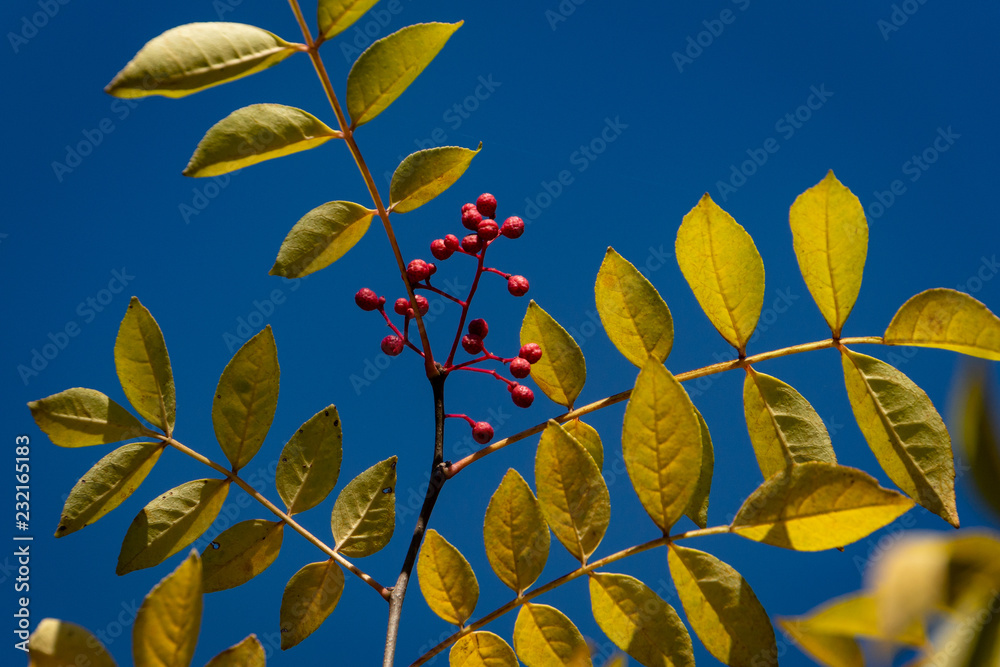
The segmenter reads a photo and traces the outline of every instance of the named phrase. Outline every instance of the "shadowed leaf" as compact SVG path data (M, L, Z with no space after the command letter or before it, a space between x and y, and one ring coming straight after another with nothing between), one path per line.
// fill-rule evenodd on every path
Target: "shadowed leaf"
M289 278L299 278L325 268L339 259L357 243L367 232L374 212L358 204L344 201L336 201L324 204L312 210L296 223L283 241L276 260L269 274Z
M463 626L473 613L479 596L478 582L470 564L458 550L433 529L428 529L417 561L417 572L420 588L429 607L442 619L455 625Z
M950 289L938 288L922 292L908 300L893 317L883 337L886 344L929 347L949 350L994 361L1000 361L1000 319L983 304L967 294Z
M699 528L707 528L707 514L712 481L714 470L714 451L710 433L706 422L700 412L694 408L701 428L702 456L699 478L693 494L684 512Z
M971 469L972 478L980 499L993 511L994 517L1000 517L1000 475L1000 440L995 419L995 399L992 384L988 381L986 367L981 366L962 374L959 381L958 395L952 410L952 424L958 424L958 439L966 461Z
M153 588L144 600L137 613L133 630L133 644L132 649L134 664L138 666L177 667L188 667L193 656L199 633L202 613L201 564L197 552L193 552L169 575Z
M242 585L268 568L277 557L281 549L284 523L253 519L236 524L215 537L202 554L204 592L209 593L229 589Z
M542 391L552 400L570 409L583 387L586 379L586 364L580 347L565 329L561 326L545 311L532 300L525 314L520 331L520 344L536 343L540 345L543 353L541 359L531 367L531 377Z
M517 470L509 469L489 502L484 519L484 540L488 561L499 579L516 593L520 594L533 584L540 575L548 558L550 542L549 529L545 522L539 502Z
M562 612L551 606L531 603L525 603L521 607L515 623L513 639L516 655L528 667L552 667L556 665L571 667L591 667L592 663L588 646L577 628Z
M252 634L242 641L218 654L207 663L205 667L265 667L266 661L266 655L263 647L256 635Z
M344 582L343 572L334 559L326 561L309 564L300 569L290 580L286 586L281 600L280 613L281 650L285 650L298 644L318 629L335 608L343 592Z
M596 429L577 418L573 418L562 425L564 430L579 442L591 455L600 470L603 465L604 456L603 445L600 436Z
M403 213L411 211L430 201L445 191L462 176L482 147L481 142L476 151L456 146L445 146L418 151L406 157L393 174L390 186L390 195L391 207L394 212Z
M377 0L319 0L317 13L319 30L323 39L329 39L343 31L355 22L377 3Z
M44 618L38 624L28 641L28 667L65 667L85 664L91 667L117 667L115 662L98 639L86 629L76 624L51 618Z
M335 487L339 474L342 458L342 432L340 418L335 406L331 405L316 414L300 427L283 448L275 474L278 493L287 506L289 514L305 511L321 503Z
M168 434L174 429L176 404L174 382L169 358L162 333L156 321L136 297L132 297L127 312L120 325L114 349L116 370L124 392L129 401L142 417Z
M449 654L449 667L518 667L519 663L513 649L498 635L485 631L481 631L468 634L457 641L453 646Z
M112 443L137 437L155 435L140 424L136 418L101 392L84 388L72 388L36 401L29 402L28 406L37 425L56 445L64 447L79 447Z
M337 498L331 516L331 527L337 550L344 555L352 557L362 557L370 555L382 549L391 539L394 529L395 515L396 457L394 456L369 468L346 485Z

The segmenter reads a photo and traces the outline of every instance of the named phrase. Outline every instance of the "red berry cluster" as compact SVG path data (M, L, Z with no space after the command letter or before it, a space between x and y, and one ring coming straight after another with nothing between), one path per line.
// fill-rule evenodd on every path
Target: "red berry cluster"
M486 250L500 238L517 239L524 233L524 221L518 216L508 217L500 226L496 221L497 200L492 194L484 193L473 203L464 204L461 211L461 225L471 232L462 238L452 234L432 241L429 249L436 260L443 261L458 253L477 258L476 275L467 298L462 300L431 285L431 278L437 271L436 264L415 258L406 267L406 277L413 289L433 292L461 306L462 312L458 330L446 361L441 366L441 372L448 373L454 370L465 370L488 374L505 383L515 405L526 408L532 404L535 395L529 387L507 379L496 371L476 367L484 361L497 361L508 366L511 375L518 380L530 375L532 365L542 357L542 350L538 344L532 343L522 346L517 357L507 358L495 355L487 350L484 341L490 331L486 320L479 318L469 321L467 329L463 327L481 276L485 273L494 273L506 279L508 291L519 298L529 291L529 282L524 276L509 274L484 265ZM429 312L429 301L421 295L415 295L416 311L408 298L402 297L395 301L392 310L404 319L402 332L391 320L385 309L386 298L379 296L370 288L362 288L355 296L355 303L364 311L379 311L393 332L382 340L381 349L388 356L398 356L406 346L423 356L423 352L409 338L410 321ZM465 415L446 415L467 421L472 428L473 437L479 444L486 444L494 437L493 427L487 422L477 422ZM464 351L477 358L459 363L453 363L459 343Z

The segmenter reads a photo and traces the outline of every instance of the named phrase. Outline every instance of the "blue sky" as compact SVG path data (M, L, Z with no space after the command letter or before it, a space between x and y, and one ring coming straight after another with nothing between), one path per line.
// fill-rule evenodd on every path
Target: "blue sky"
M965 2L767 3L743 0L683 4L545 0L532 6L386 1L322 51L340 95L350 63L368 42L414 22L466 20L436 60L392 107L358 132L358 141L381 187L404 155L434 145L484 146L465 176L439 199L394 221L406 258L427 257L430 240L460 231L459 206L488 190L499 199L498 216L521 215L529 222L525 236L491 251L491 264L530 278L532 297L575 335L587 358L588 379L580 404L630 388L636 372L596 325L593 279L609 244L644 271L672 309L677 337L667 367L677 373L733 356L698 307L677 266L672 245L682 217L706 191L752 234L767 268L765 308L751 354L830 336L797 271L788 224L788 206L831 169L865 204L871 231L864 285L844 335L879 335L904 300L928 287L954 287L1000 308L994 199L1000 131L996 122L996 6ZM99 523L58 541L51 537L68 489L108 448L56 449L36 428L24 403L75 386L93 387L125 403L113 366L114 337L131 295L139 296L164 329L179 396L177 439L221 461L210 420L212 392L239 339L271 324L282 369L280 403L267 442L247 472L258 472L264 492L276 498L268 468L293 430L322 407L336 403L344 422L345 454L338 487L379 460L399 455L398 536L384 551L358 563L382 581L393 580L408 541L431 453L431 397L414 354L389 360L380 354L381 322L353 306L353 292L365 285L393 299L402 293L384 234L377 226L338 264L300 281L267 276L283 237L304 212L333 199L371 203L347 152L339 142L215 179L187 180L180 173L205 130L234 109L256 102L288 103L335 122L306 57L298 55L263 73L183 99L114 100L101 89L147 40L180 23L222 20L254 24L295 42L301 37L287 4L229 0L89 5L71 0L10 0L1 9L6 106L5 215L0 227L0 265L6 321L0 346L6 452L20 433L32 440L31 603L33 622L52 615L102 631L120 664L130 663L130 617L146 592L181 559L119 578L113 574L117 550L131 518L156 494L208 472L178 453L168 453L133 498ZM281 590L294 572L321 553L289 532L280 558L266 573L238 589L208 596L197 665L254 631L268 647L270 664L377 664L384 637L385 603L350 576L339 607L317 634L285 654L274 650ZM742 572L772 616L793 615L861 585L860 566L881 554L878 534L839 553L799 554L724 536L691 541ZM477 618L510 598L485 561L480 523L488 498L510 466L532 481L534 438L481 461L448 483L431 524L473 561L482 591ZM761 481L742 420L741 376L731 373L688 387L712 430L717 461L709 524L723 524ZM835 352L828 350L760 365L802 391L827 422L839 460L885 479L854 423ZM656 536L621 470L621 404L591 417L604 438L613 521L598 556ZM469 373L448 381L449 410L492 420L501 438L562 412L540 393L531 410L516 410L500 384ZM489 320L491 349L513 356L527 299L510 297L500 279L485 281L472 313ZM944 411L956 357L946 352L858 348L901 367ZM406 664L449 632L413 588L406 603L397 664ZM586 636L608 643L590 617L586 586L578 582L540 600L567 610ZM639 576L676 605L662 549L620 563L613 570ZM957 497L963 526L989 525L962 476ZM445 455L456 460L474 447L465 425L449 422ZM451 341L458 313L448 309L429 326L439 349ZM467 286L472 268L459 257L438 264L440 276ZM946 523L918 508L895 526L944 531ZM544 581L571 570L574 560L554 542ZM300 519L325 537L332 498ZM240 506L234 491L229 505L237 521L268 516L262 508ZM812 664L794 648L787 648L782 665ZM3 569L3 599L13 601L11 572ZM510 639L510 615L491 628ZM698 664L716 664L695 639Z

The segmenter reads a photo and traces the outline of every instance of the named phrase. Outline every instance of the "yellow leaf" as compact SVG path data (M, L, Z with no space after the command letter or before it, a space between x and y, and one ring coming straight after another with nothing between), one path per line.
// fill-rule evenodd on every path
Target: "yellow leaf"
M590 652L586 642L574 624L561 611L547 605L524 603L519 611L515 625L513 638L516 655L528 667L592 667Z
M342 458L342 430L339 415L335 406L331 405L318 412L298 429L282 450L275 473L275 481L278 492L291 514L307 510L321 503L334 488L339 475Z
M470 564L458 550L433 529L428 529L417 563L417 571L420 588L429 607L445 621L462 627L475 610L479 594L478 582Z
M499 636L490 632L482 631L470 633L458 640L453 646L449 654L449 667L518 667L517 658L512 648Z
M522 345L533 343L540 345L543 353L540 360L531 367L531 377L540 388L551 400L570 409L583 387L586 379L586 364L580 347L572 337L545 311L532 300L525 314L520 331L520 341Z
M604 457L603 445L599 434L596 429L580 420L579 418L574 418L562 424L563 428L583 446L591 455L597 465L598 469L602 469Z
M917 617L905 628L887 635L880 627L881 623L878 602L874 596L863 593L852 593L829 601L810 611L805 616L779 621L783 627L794 626L798 632L813 635L837 637L866 638L919 647L924 645L927 640L922 622Z
M104 394L95 390L83 388L72 388L36 401L29 402L28 406L37 425L57 445L63 447L79 447L106 444L139 437L157 435L141 425L136 418Z
M500 580L519 595L536 581L544 568L549 553L550 535L538 501L522 477L514 469L509 469L490 501L486 511L484 523L484 542L489 563Z
M878 631L885 636L896 636L920 619L946 606L950 552L948 541L940 534L910 533L904 535L869 564L869 569L865 574L868 589L872 591L877 604L878 618Z
M958 441L971 470L972 478L980 499L992 510L995 518L1000 518L1000 484L996 484L1000 476L1000 440L995 419L995 385L988 380L987 367L978 365L974 368L967 368L959 375L951 422L958 425Z
M145 307L133 296L119 328L114 350L116 370L126 397L140 415L169 435L174 428L176 404L174 383L169 358L162 333L156 321Z
M345 486L338 496L331 514L331 530L339 552L349 557L362 557L370 555L382 549L390 540L394 531L395 517L396 457L394 456L373 466L360 474Z
M925 291L909 299L894 316L884 335L885 344L929 347L949 350L994 361L1000 361L1000 319L983 304L967 294L950 289L938 288Z
M340 33L361 18L378 0L318 0L318 24L322 39L329 39Z
M867 252L868 230L863 208L857 197L836 178L831 170L821 182L799 195L790 210L790 223L796 257L806 285L835 337L839 337L843 326L853 307L859 294Z
M799 551L816 551L845 546L863 538L890 523L910 509L914 502L899 493L880 487L875 479L860 470L821 462L808 462L794 466L778 473L767 480L747 498L731 524L732 532L752 540Z
M809 627L808 621L802 621L791 619L781 619L777 622L799 646L801 650L825 667L865 667L864 655L857 640L850 636L834 635L816 631Z
M204 592L207 593L229 589L243 584L267 569L277 557L281 549L284 523L256 519L241 522L227 529L215 538L202 554Z
M82 664L92 667L117 667L115 662L98 639L86 629L73 623L50 618L43 618L28 639L28 667L76 667Z
M144 600L137 613L133 630L133 644L132 649L134 664L138 667L188 667L193 656L199 633L202 611L201 563L196 551L192 550L189 556L169 575L153 588Z
M266 655L263 647L255 635L252 634L242 641L218 654L207 663L205 667L265 667L266 661Z
M707 528L707 514L712 481L714 470L714 451L710 433L706 422L700 412L695 407L695 412L699 422L701 432L702 454L699 477L693 494L685 510L685 515L689 517L699 528Z
M281 649L285 650L298 644L318 629L335 608L343 592L344 582L343 572L334 559L308 564L299 570L289 581L282 596L279 615L280 619Z
M679 267L702 308L720 334L742 354L755 328L761 312L764 296L764 269L763 262L750 235L706 193L699 202L684 218L678 232L675 246Z
M435 198L446 190L462 176L482 147L481 142L476 150L455 146L444 146L422 150L411 154L402 161L393 174L390 184L390 207L393 212L402 213L412 211Z
M274 264L268 274L290 278L300 278L327 267L339 259L363 238L369 228L374 212L356 203L345 201L334 201L322 205L311 210L296 223L283 241Z

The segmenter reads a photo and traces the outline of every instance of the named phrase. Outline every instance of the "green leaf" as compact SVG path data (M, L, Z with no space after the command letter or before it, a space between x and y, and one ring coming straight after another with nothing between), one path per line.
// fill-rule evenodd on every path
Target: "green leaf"
M791 465L808 461L823 461L834 465L836 461L830 437L822 420L805 398L791 386L774 377L757 372L748 366L743 389L744 407L748 431L761 470L765 479Z
M952 423L958 424L959 432L958 441L971 470L973 480L979 497L993 512L995 517L1000 517L1000 486L996 483L1000 476L1000 440L993 416L995 400L991 385L988 381L985 367L979 367L960 376L959 387Z
M320 35L324 40L329 39L345 30L367 12L372 6L376 4L377 0L319 0L318 7L318 23Z
M519 663L513 649L498 635L485 631L478 631L464 636L454 644L449 654L449 667L518 667Z
M609 246L599 271L595 285L596 306L602 323L611 341L628 360L641 369L650 355L662 364L671 352L674 336L672 316L666 303L652 284L630 263Z
M571 554L584 563L600 543L608 526L610 518L610 501L607 486L591 455L555 421L550 420L542 434L536 455L535 468L536 485L541 511L555 535Z
M520 331L520 341L522 345L533 343L539 344L543 352L542 358L532 366L531 377L540 388L551 400L570 409L583 387L586 379L586 364L580 347L564 328L557 323L552 317L532 300L525 314Z
M732 532L752 540L799 551L816 551L846 546L887 525L913 507L913 502L897 492L880 487L874 478L861 470L819 462L808 462L793 466L772 476L748 497L736 515L731 526Z
M487 558L498 578L516 593L521 594L537 580L543 570L549 554L550 536L539 502L517 470L509 469L492 497L486 510L484 522L484 540Z
M734 347L742 353L754 331L761 312L764 296L764 269L763 262L750 235L706 193L699 202L684 218L678 231L675 247L679 266L700 305L720 334Z
M204 533L218 515L229 489L229 480L202 479L188 482L172 489L150 502L135 518L129 527L123 541L116 570L119 575L154 566L184 548Z
M198 145L183 174L190 177L208 177L232 172L257 163L317 147L331 139L341 137L342 133L329 127L312 115L300 109L277 104L254 104L237 110L211 127Z
M673 608L642 582L632 577L619 574L597 573L590 576L589 585L593 614L597 623L614 644L644 665L660 667L678 667L695 665L691 640L683 623Z
M363 237L369 228L374 212L358 204L344 201L334 201L322 205L310 211L295 224L283 241L276 260L269 274L289 278L299 278L325 268L339 259Z
M275 474L278 493L287 506L289 514L305 511L321 503L335 487L339 474L343 454L341 422L336 407L331 405L316 414L301 426L283 448Z
M835 337L839 337L843 326L855 303L860 290L867 253L868 229L862 205L856 196L836 178L831 170L821 182L799 195L790 209L790 223L796 257L806 285Z
M592 456L599 470L602 468L604 457L603 445L599 434L593 427L583 422L578 418L573 418L562 425L565 431L577 440Z
M191 662L199 634L202 612L202 575L201 564L196 551L192 550L190 554L175 570L152 589L141 604L135 619L132 650L134 664L141 667L151 666L164 667L187 667Z
M459 550L442 537L433 529L428 529L417 561L417 572L420 589L430 609L445 621L461 627L472 616L479 596L479 585L471 566Z
M29 402L28 406L38 427L47 434L54 444L64 447L76 447L106 444L154 434L140 424L136 418L104 394L95 390L83 388L72 388L36 401Z
M592 663L588 646L577 628L562 612L551 606L531 603L526 603L521 606L515 624L513 639L515 653L527 667L551 667L556 664L571 667L591 667Z
M176 404L174 382L169 358L162 333L156 321L136 297L132 297L127 312L120 325L114 349L116 370L125 394L129 401L142 417L169 435L174 428Z
M116 663L99 640L85 628L69 622L50 618L43 618L30 636L28 644L29 667L60 667L80 665L87 665L91 667L116 667Z
M453 33L462 25L461 21L455 24L439 23L426 23L409 26L375 42L361 54L350 70L347 82L346 102L353 129L370 121L387 108L412 83L443 47Z
M207 663L205 667L265 667L266 661L266 655L263 647L255 635L251 634L242 641L218 654Z
M344 573L334 559L309 564L300 569L290 580L286 586L281 600L280 613L281 650L285 650L296 645L317 630L337 605L344 588Z
M957 528L959 523L955 502L954 480L955 474L950 438L943 422L927 395L905 375L890 365L871 357L841 348L846 388L856 420L872 451L887 474L904 492Z
M773 628L767 614L747 582L735 569L708 553L671 544L667 554L671 574L691 626L710 653L722 662L732 667L755 667L760 664L772 664L778 655Z
M684 513L700 528L706 528L709 498L714 469L714 451L710 433L706 422L700 412L695 408L696 415L701 429L702 457L699 477L693 494Z
M390 186L390 194L391 208L394 212L403 213L411 211L430 201L445 191L461 177L482 147L481 142L476 150L472 150L455 146L444 146L419 151L411 154L402 161L393 174Z
M244 24L220 22L185 24L169 30L148 42L105 88L105 92L120 98L133 98L155 95L170 97L181 97L261 71L278 63L301 49L301 45L292 44L263 29Z
M394 456L371 467L359 475L344 487L336 500L331 517L331 527L337 550L346 556L361 557L370 555L382 549L391 539L394 529L395 515L396 457Z
M212 419L216 437L234 471L244 467L260 449L273 420L277 405L280 373L275 342L269 324L265 329L246 342L236 353L224 369L216 390L212 408Z
M643 507L656 524L665 534L685 512L701 480L703 442L701 425L692 402L678 381L655 359L649 358L638 376L625 413L622 437L623 458L630 478Z
M65 502L55 536L62 537L90 525L117 507L136 490L158 460L165 446L158 443L134 443L122 446L102 458L76 483Z
M929 347L949 350L994 361L1000 361L1000 319L983 304L967 294L950 289L938 288L924 291L908 300L894 316L883 337L885 344Z
M202 554L204 592L209 593L229 589L242 585L268 568L277 557L281 549L284 523L255 519L241 522L227 529L215 538Z

